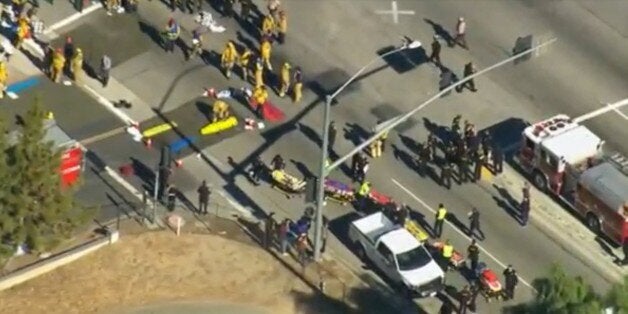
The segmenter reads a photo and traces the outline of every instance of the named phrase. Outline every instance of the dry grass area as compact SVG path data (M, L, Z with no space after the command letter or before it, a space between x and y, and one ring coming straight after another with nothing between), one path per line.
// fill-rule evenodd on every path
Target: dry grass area
M2 313L115 313L139 306L179 301L213 301L246 304L265 309L272 313L335 313L348 311L336 302L314 294L312 290L266 252L258 247L212 235L183 234L179 238L168 231L123 236L117 244L105 248L93 254L10 290L0 292L0 308Z

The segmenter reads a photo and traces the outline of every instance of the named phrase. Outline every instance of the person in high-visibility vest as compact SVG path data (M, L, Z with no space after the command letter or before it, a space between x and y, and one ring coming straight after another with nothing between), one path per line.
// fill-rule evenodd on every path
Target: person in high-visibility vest
M290 71L291 67L289 63L285 62L283 66L282 66L280 78L280 84L281 84L279 92L279 96L283 98L286 94L288 91L290 84Z
M51 79L57 84L60 80L62 75L66 60L61 49L59 47L54 53L52 59L51 67L50 69Z
M294 82L292 90L293 94L293 102L296 103L300 102L302 98L302 93L303 83L302 72L300 67L296 67L293 76L294 74L293 80Z
M255 108L258 115L263 118L263 107L266 102L268 98L268 93L265 86L263 84L262 86L256 87L254 91L252 96L255 104Z
M438 208L434 225L434 232L436 237L441 237L442 233L443 224L445 220L447 215L447 211L443 204L441 203Z
M213 113L212 122L215 122L223 120L228 118L230 114L229 111L229 105L225 102L221 100L218 100L214 102L213 107Z
M179 38L180 34L180 28L177 22L171 17L165 27L163 34L164 38L164 47L167 52L174 52L174 47L176 42Z
M444 244L442 248L443 267L446 271L449 269L450 261L453 255L454 249L452 245L451 246L450 241L451 240L447 239Z
M388 137L389 131L385 131L380 137L381 145L381 152L383 153L385 150L385 144Z
M76 83L80 83L82 81L83 73L83 64L84 60L82 50L79 48L77 48L74 55L71 60L70 69L71 72Z
M233 41L228 41L222 53L221 58L221 66L223 69L226 77L230 79L231 72L236 61L238 57L238 54Z
M250 49L246 48L245 48L243 52L239 57L238 60L238 64L241 70L242 79L245 81L248 81L249 67L250 60L252 56L252 53Z
M272 71L272 66L270 61L271 57L271 52L272 48L271 45L270 40L265 38L266 39L263 39L261 44L260 49L261 58L265 67L269 70Z
M358 191L359 203L359 208L360 210L364 210L366 205L366 201L368 198L370 192L371 186L370 182L366 181L364 181L360 186Z

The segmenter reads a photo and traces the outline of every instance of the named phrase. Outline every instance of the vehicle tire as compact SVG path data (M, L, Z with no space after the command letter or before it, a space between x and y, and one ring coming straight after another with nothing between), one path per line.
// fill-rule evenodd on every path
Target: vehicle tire
M533 182L536 187L542 192L546 192L548 188L547 180L545 176L539 171L534 171L533 176Z
M595 234L599 234L601 230L600 222L598 218L595 214L591 213L588 213L586 216L586 221L587 225Z
M360 260L361 259L363 261L367 261L365 251L362 245L358 243L355 244L356 250L356 254Z

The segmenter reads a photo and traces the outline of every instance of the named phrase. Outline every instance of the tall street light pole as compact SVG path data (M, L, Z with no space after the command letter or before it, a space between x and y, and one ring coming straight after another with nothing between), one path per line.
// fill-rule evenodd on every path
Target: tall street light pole
M330 110L333 100L349 85L365 71L380 59L407 49L415 49L421 46L420 41L412 41L405 37L401 46L395 49L385 53L372 60L360 69L331 95L326 95L324 111L322 139L322 144L319 173L316 192L316 213L315 228L314 257L315 261L320 261L321 255L323 226L323 222L324 190L325 179L329 171L326 167L326 161L328 157L328 142L330 119Z

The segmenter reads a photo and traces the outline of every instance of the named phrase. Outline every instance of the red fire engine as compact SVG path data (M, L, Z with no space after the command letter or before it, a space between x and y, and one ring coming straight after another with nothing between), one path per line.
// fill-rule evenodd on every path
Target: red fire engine
M529 126L523 132L521 147L515 159L524 171L531 175L533 183L541 190L556 196L582 216L593 231L603 233L616 243L621 244L624 239L628 237L628 160L619 154L605 155L602 149L604 142L586 127L575 122L568 116L562 114Z
M55 147L61 150L61 161L59 170L60 174L61 182L63 186L70 186L77 182L84 168L84 151L82 146L77 141L73 139L58 126L54 120L45 120L45 127L46 133L44 139L46 141L51 141ZM14 131L9 134L9 144L17 142L19 131Z

